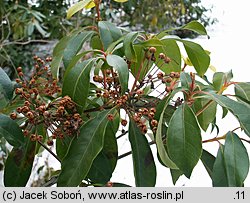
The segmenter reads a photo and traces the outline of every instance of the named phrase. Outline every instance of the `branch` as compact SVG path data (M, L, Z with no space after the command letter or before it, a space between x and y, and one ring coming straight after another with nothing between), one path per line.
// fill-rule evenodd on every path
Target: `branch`
M48 43L51 41L47 40L30 40L22 42L20 41L15 41L3 43L1 46L3 47L4 46L12 45L13 44L22 45L26 45L32 43Z

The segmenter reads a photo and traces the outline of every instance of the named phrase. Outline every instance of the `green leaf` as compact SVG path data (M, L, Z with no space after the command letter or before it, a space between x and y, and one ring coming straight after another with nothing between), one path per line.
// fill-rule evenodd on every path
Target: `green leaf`
M246 134L250 137L250 106L246 104L235 101L225 96L219 95L212 93L208 93L209 97L215 101L220 105L223 107L227 108L239 121L243 130L244 130Z
M0 98L3 99L1 98L6 98L7 100L11 100L13 96L14 86L10 79L3 69L0 66Z
M135 52L133 43L136 39L138 35L138 32L130 32L132 33L128 33L124 38L124 41L123 41L125 53L126 58L130 61L136 62L137 60L136 52Z
M59 73L59 69L63 58L63 54L66 47L67 47L68 43L72 37L76 36L75 35L71 36L70 35L62 38L56 45L53 51L53 59L51 63L51 71L53 76L57 78L58 78Z
M168 74L169 73L173 71L176 72L180 72L181 70L181 55L179 47L174 39L165 39L161 41L163 45L164 46L157 47L157 51L155 55L157 59L160 53L164 53L165 55L171 59L171 61L170 63L166 63L162 60L163 61L159 64L160 68L163 72Z
M170 168L173 169L178 169L178 168L174 162L170 159L166 149L163 142L163 138L162 134L164 121L164 115L167 108L169 104L168 104L170 100L172 97L172 95L169 95L165 101L165 105L160 116L159 122L158 123L158 127L156 132L156 136L155 141L156 139L156 144L159 156L161 161L165 166Z
M89 92L90 84L90 72L95 63L95 57L94 59L90 59L78 64L69 72L64 80L62 91L63 96L67 95L71 97L74 102L78 105L84 108L86 103Z
M214 163L212 175L212 179L213 187L226 187L228 186L227 173L225 168L224 155L224 147L225 146L221 145L220 146L217 153L216 159Z
M64 160L63 159L66 155L69 149L71 142L73 138L69 136L66 136L62 139L57 139L56 142L56 153L60 160Z
M224 151L224 160L228 183L229 188L230 187L242 187L245 179L246 179L249 169L249 159L247 151L245 147L240 139L236 134L232 132L228 132L226 136Z
M104 139L104 145L102 150L98 155L93 162L93 163L87 177L93 182L95 183L99 183L104 184L108 182L112 176L112 174L115 168L117 162L118 154L118 148L116 138L115 136L119 126L120 120L120 118L117 113L117 115L113 121L109 121L105 132Z
M201 156L202 152L202 145L201 134L200 129L197 123L197 120L192 110L187 104L182 104L184 105L179 106L173 115L169 123L169 126L167 134L167 144L169 155L170 157L179 168L183 172L186 177L190 178L193 169L197 163Z
M139 45L140 45L146 48L147 47L157 47L161 46L159 47L163 46L163 44L161 40L157 38L152 38L150 39L149 39L145 41L140 42Z
M94 35L91 39L90 44L92 48L93 49L102 50L103 46L102 48L102 43L99 35Z
M199 44L189 41L176 39L176 40L181 41L184 45L184 47L190 60L193 65L199 76L203 76L206 72L210 64L210 58L208 54L206 52Z
M185 29L190 30L196 32L201 35L207 35L207 32L204 26L200 23L196 21L192 21L187 24L181 27L181 29Z
M214 90L220 91L226 80L226 75L222 72L216 72L213 76L213 87L216 89Z
M205 150L203 148L202 157L201 155L201 160L207 171L210 177L212 178L213 170L215 159L215 157L211 154Z
M183 173L181 170L174 169L170 169L172 180L173 184L175 185L180 176L184 174Z
M80 60L81 59L87 54L93 52L95 52L95 50L87 50L89 51L85 51L77 55L73 56L70 62L67 67L67 68L64 73L64 78L66 78L68 74L75 65L76 67L76 65Z
M0 112L2 112L6 109L3 109L8 105L9 101L4 95L4 92L6 91L4 91L2 86L0 84Z
M25 139L21 129L16 122L11 119L7 116L2 114L0 114L0 137L4 137L8 142L11 145L15 147L19 147L24 145L25 143Z
M185 72L181 72L180 76L181 84L182 88L189 90L190 89L190 85L192 81L190 76L191 75Z
M92 0L81 0L81 1L75 4L71 7L68 9L67 14L67 19L71 18L73 15L87 6Z
M105 130L107 126L108 122L107 115L110 114L114 114L115 111L113 109L107 110L101 112L94 118L86 122L80 129L79 136L73 139L69 150L67 154L62 161L61 167L62 169L58 179L58 186L78 186L81 182L87 175L95 158L99 154L103 147Z
M238 100L241 101L242 101L242 98L248 101L250 101L250 83L246 83L242 82L243 83L237 83L235 86L235 93L237 97Z
M100 184L104 184L108 182L112 176L112 172L111 164L107 156L101 151L98 155L93 162L93 163L89 171L87 176L91 181L92 182L96 184L96 183Z
M128 81L129 75L128 66L126 62L120 57L116 55L108 55L106 59L107 59L107 63L111 66L118 72L120 83L121 84L122 94L124 94L128 89Z
M146 61L145 56L145 51L143 46L139 45L134 45L134 49L137 57L137 62L132 62L131 65L131 73L132 73L134 77L136 77L140 69L141 69L139 77L139 81L144 78L144 77L150 69L153 64L153 62L151 61Z
M16 147L13 148L8 157L5 164L4 177L4 185L7 187L25 187L29 179L32 169L36 148L36 142L31 142L28 138L27 141L25 145L24 146Z
M197 116L198 121L201 127L204 131L206 131L210 123L215 119L216 113L217 104L214 102L212 102L202 113ZM209 99L205 99L201 98L203 99L196 99L194 103L194 108L196 113L204 107L210 100Z
M134 170L135 182L137 187L151 187L155 186L156 180L156 168L151 150L147 140L144 134L139 129L134 121L130 120L129 127L129 140L131 145L132 151L133 162Z
M81 49L83 45L86 41L90 40L94 33L93 31L84 31L73 37L69 40L68 44L65 48L63 54L63 61L65 69L67 69L67 68L70 63L72 59Z
M213 76L213 86L215 90L220 91L224 84L230 81L233 77L232 71L230 71L225 73L223 72L216 72Z
M107 49L111 43L116 41L120 38L122 37L122 33L120 29L119 29L113 24L109 22L103 21L99 21L98 24L99 31L101 40L103 44L104 48L104 50L108 50Z

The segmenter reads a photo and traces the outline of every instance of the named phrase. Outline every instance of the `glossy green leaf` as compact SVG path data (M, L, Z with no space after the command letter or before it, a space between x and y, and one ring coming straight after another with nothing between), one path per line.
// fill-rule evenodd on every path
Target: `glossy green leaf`
M230 81L233 77L232 71L228 71L230 72L218 72L214 73L213 78L213 86L215 90L220 91L224 84Z
M77 55L73 56L68 66L67 67L66 71L64 73L64 78L66 78L68 74L71 70L71 69L75 67L78 62L81 61L80 59L84 58L85 55L92 52L95 52L95 50L87 50L89 51L85 51Z
M26 144L22 146L18 147L14 147L8 156L8 157L5 164L4 177L4 185L7 187L25 187L29 179L32 169L35 154L36 148L36 143L32 142L28 139L27 138Z
M149 39L145 41L140 42L139 45L145 47L145 48L148 47L148 48L151 47L157 47L161 46L159 47L163 46L163 44L161 40L157 38L152 38L150 39Z
M124 59L116 55L108 55L106 59L107 59L107 61L108 65L112 66L118 73L121 86L122 92L123 95L128 89L128 79L129 75L128 66Z
M95 183L104 184L108 182L111 178L117 162L118 154L118 148L116 138L115 136L119 126L120 122L120 118L117 113L117 115L113 121L108 122L104 137L104 143L102 151L100 152L93 162L93 163L90 169L87 177L93 182Z
M184 47L191 62L197 72L199 76L203 76L206 72L210 64L210 58L209 56L203 48L198 44L190 41L184 40L177 40L180 41L184 44Z
M170 169L172 180L173 184L175 185L177 181L180 177L182 174L183 176L183 172L180 170L174 169Z
M73 6L68 9L67 14L67 19L71 18L74 14L86 7L92 0L81 0L81 1L73 5Z
M238 100L242 101L244 99L248 101L250 101L250 83L245 83L241 82L243 83L237 83L235 86L235 93L237 97Z
M69 136L66 136L62 139L57 139L56 142L56 153L59 159L62 160L63 160L63 159L66 155L69 149L71 142L73 138Z
M161 161L165 166L170 168L173 169L178 169L178 168L174 162L170 159L166 149L163 142L163 136L162 136L164 117L165 110L166 110L169 104L168 104L170 100L172 97L172 95L171 95L166 98L165 105L163 109L159 119L158 126L156 133L156 137L155 139L158 153Z
M86 41L90 40L94 33L93 31L85 31L80 33L79 33L75 36L69 40L68 44L65 48L63 54L63 61L65 69L67 69L67 68L70 63L72 59L81 49L83 45Z
M181 72L180 76L181 84L182 88L189 90L190 89L190 85L192 81L190 76L191 75L185 72Z
M224 160L227 178L229 187L242 187L245 179L246 179L249 169L249 159L247 151L245 147L240 139L236 134L232 132L228 132L226 136L226 138L224 148Z
M147 140L144 134L143 135L140 129L139 129L134 121L130 120L129 127L129 140L131 145L133 162L135 181L137 187L151 187L155 186L156 180L156 168L151 150Z
M176 41L172 39L163 39L165 40L161 40L162 46L156 47L157 50L155 55L157 59L160 53L164 53L165 55L171 59L171 61L170 63L166 63L162 60L158 65L163 72L168 74L169 73L174 71L175 72L180 72L181 70L181 55L179 47ZM157 60L158 62L158 59Z
M103 49L101 40L99 35L95 35L91 38L90 45L92 48L93 49L102 50Z
M132 62L131 65L131 72L135 78L137 75L139 71L140 70L139 81L144 78L147 73L150 69L154 62L146 60L145 55L145 51L143 46L139 45L135 45L134 48L137 58L137 62Z
M220 105L223 107L227 108L239 121L243 130L244 130L246 134L250 137L250 105L235 101L227 97L220 95L219 95L212 93L208 93L209 97L215 101Z
M81 182L87 175L95 158L99 154L103 147L105 130L107 126L108 122L107 115L110 114L114 114L114 109L106 110L101 112L94 118L86 122L80 129L79 136L75 138L72 142L69 150L67 154L62 161L61 167L62 169L58 179L58 186L78 186Z
M214 163L212 175L212 183L214 187L227 187L228 185L227 174L225 166L224 153L224 147L225 146L221 145L220 146L217 153L216 159Z
M0 97L1 99L6 98L6 99L11 100L13 96L14 86L10 79L3 69L0 66Z
M136 52L135 52L133 43L137 37L138 36L138 32L131 32L129 33L124 37L124 41L123 41L125 53L126 58L130 61L136 62L137 60Z
M122 37L122 33L120 29L119 29L113 24L109 22L103 21L99 21L98 24L99 31L101 40L103 44L104 48L106 51L110 44L116 41L120 38Z
M0 84L0 112L3 112L4 108L8 105L9 101L4 95L4 91L5 92L2 86Z
M196 32L201 35L207 35L207 32L204 26L200 23L196 21L192 21L187 24L181 27L181 29L186 29Z
M222 114L222 118L225 118L228 113L228 109L224 107L222 107L223 113Z
M19 147L24 145L25 143L25 139L21 129L16 122L11 119L7 116L2 114L0 114L0 137L4 137L8 142L11 145L15 147Z
M214 102L212 102L202 113L197 116L198 121L201 127L204 131L206 131L210 123L215 119L216 113L217 104ZM194 103L194 108L196 113L204 107L210 100L208 99L196 99Z
M87 98L89 93L90 83L90 72L93 67L95 63L95 59L90 59L76 65L67 75L64 81L62 90L62 94L63 96L67 95L71 97L74 102L78 105L84 108L86 104Z
M190 107L186 104L181 104L175 112L172 117L169 123L169 126L167 134L167 144L169 155L170 157L179 168L183 172L186 177L190 178L193 169L197 163L201 156L202 152L202 144L200 128L199 128L196 117Z
M249 159L247 151L245 147L238 136L234 133L232 132L228 132L226 136L226 138L225 145L220 147L214 164L212 180L213 180L213 186L218 187L242 187L247 176L249 169Z
M201 155L201 160L207 171L210 177L212 178L213 170L215 159L215 157L207 151L203 149L202 156Z
M66 47L67 47L69 40L73 37L71 36L66 36L62 38L56 45L53 51L53 59L51 63L51 69L52 75L56 78L58 78L60 66L63 58L63 54ZM73 36L75 36L74 34Z
M93 163L88 173L87 178L91 180L91 182L100 184L104 184L108 182L112 176L112 172L111 164L107 156L101 151L98 155L93 162Z
M221 89L224 84L226 80L226 75L222 72L216 72L213 76L213 87L216 88L214 89L218 91L221 90Z

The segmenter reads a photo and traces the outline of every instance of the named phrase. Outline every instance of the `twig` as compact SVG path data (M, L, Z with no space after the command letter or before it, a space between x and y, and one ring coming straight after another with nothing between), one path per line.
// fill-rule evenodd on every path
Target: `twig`
M22 45L26 45L32 43L48 43L51 41L47 40L30 40L22 42L20 41L15 41L3 43L1 46L3 47L4 46L12 45L13 44Z
M127 152L119 156L118 155L118 160L123 158L127 156L132 154L132 151L128 151L130 152ZM155 141L152 141L147 144L151 145L155 144Z
M200 109L197 113L196 111L196 116L198 116L206 110L206 109L215 101L211 100L207 102L202 109Z
M116 139L118 139L122 137L128 133L128 131L126 131L122 133L118 136L117 137Z
M218 141L226 138L226 135L224 135L220 137L217 137L210 139L202 141L202 143L206 143L216 141Z
M61 163L61 161L56 154L49 149L46 145L43 145L45 144L40 141L38 141L39 144L45 148L43 149L45 149L53 156Z
M239 138L242 140L250 144L250 140L247 140L243 138Z

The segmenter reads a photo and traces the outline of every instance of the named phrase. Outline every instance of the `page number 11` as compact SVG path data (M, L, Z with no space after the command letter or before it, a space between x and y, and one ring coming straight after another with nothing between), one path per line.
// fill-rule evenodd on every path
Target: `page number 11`
M236 197L233 199L239 199L237 200L241 199L244 200L245 196L245 195L244 191L237 191L236 193Z

